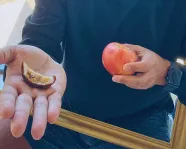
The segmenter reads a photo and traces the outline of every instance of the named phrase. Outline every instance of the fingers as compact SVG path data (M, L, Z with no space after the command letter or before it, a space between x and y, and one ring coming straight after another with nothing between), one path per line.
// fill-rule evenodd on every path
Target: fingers
M144 52L146 49L143 47L138 45L128 44L123 44L131 50L138 53L140 52Z
M143 61L139 62L136 62L125 64L123 67L124 70L126 71L135 72L133 73L140 72L146 72L150 71L151 68L149 67L149 63L147 63Z
M34 88L36 89L32 89L31 94L34 100L37 96L47 96L48 97L52 94L56 92L56 89L52 87L49 88L45 90Z
M8 119L12 118L13 114L14 116L15 106L15 101L18 95L16 89L10 86L5 86L0 94L0 116L6 119Z
M32 132L31 132L34 139L37 140L41 139L41 138L44 134L46 127L47 123L48 103L47 98L44 96L39 96L35 99L34 104L34 113L33 117Z
M154 66L156 62L156 54L153 52L143 47L137 45L133 45L127 44L126 45L128 48L136 53L137 53L138 57L140 57L140 61L128 63L123 66L123 69L127 71L138 72L147 72L151 70Z
M62 98L60 94L56 92L57 93L55 93L50 96L49 96L48 100L49 100L48 117L48 122L52 124L53 123L56 121L59 116L62 102Z
M55 93L50 95L48 99L49 101L48 117L48 122L50 123L54 123L57 119L60 113L61 106L62 102L62 97L65 91L66 87L66 76L64 70L62 70L64 75L60 76L57 75L57 79L55 84L53 85L53 89L54 88L56 92Z
M8 46L10 47L0 48L0 64L7 64L13 60L15 58L16 54L15 55L16 51L16 46Z
M20 95L19 95L16 101L15 112L14 116L11 123L11 131L14 137L21 137L23 135L24 131L25 131L29 116L31 108L32 108L33 103L32 98L29 94L24 93Z
M153 80L149 79L150 78L146 75L138 76L129 76L115 75L117 76L113 76L112 80L117 83L120 83L125 85L131 88L143 90L145 90L149 88L153 85Z

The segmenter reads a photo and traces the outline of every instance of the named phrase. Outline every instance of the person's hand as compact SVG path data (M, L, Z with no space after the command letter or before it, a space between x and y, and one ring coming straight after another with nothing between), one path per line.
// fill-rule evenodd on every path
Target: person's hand
M62 66L54 61L51 57L41 50L35 47L31 46L21 45L13 46L0 49L0 64L6 64L7 66L6 77L2 91L0 95L0 116L6 119L11 119L11 131L14 137L21 137L25 131L27 124L29 116L31 110L33 110L33 117L32 130L31 132L34 139L39 140L44 134L46 128L47 122L54 123L57 119L59 115L62 102L61 99L63 95L66 88L66 75ZM26 84L22 77L21 70L21 66L23 61L27 63L29 67L38 72L44 75L51 76L55 75L56 79L55 83L49 88L44 90L33 88Z
M112 77L112 79L114 82L123 84L131 88L135 89L139 89L143 90L148 89L156 85L164 86L165 84L165 78L167 73L170 66L170 62L169 61L164 59L154 52L142 47L137 45L125 44L128 48L136 53L140 60L136 62L132 63L125 64L123 68L124 69L127 71L131 71L135 73L137 75L128 76L120 75L116 75Z

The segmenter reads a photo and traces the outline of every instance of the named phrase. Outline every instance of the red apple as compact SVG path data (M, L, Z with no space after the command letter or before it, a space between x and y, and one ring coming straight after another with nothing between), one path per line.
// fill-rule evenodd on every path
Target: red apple
M106 70L112 75L131 75L135 73L128 71L124 71L123 66L128 63L137 61L138 58L137 57L136 53L135 53L127 48L124 44L116 43L118 42L115 42L108 44L105 48L102 55L102 62Z

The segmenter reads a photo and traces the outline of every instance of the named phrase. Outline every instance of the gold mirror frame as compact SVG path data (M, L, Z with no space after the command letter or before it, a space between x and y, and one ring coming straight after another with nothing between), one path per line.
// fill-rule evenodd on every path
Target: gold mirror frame
M186 149L186 106L185 106L179 102L178 103L176 109L176 110L173 129L172 136L170 142L166 142L149 137L118 127L96 120L77 114L63 109L61 109L60 115L56 123L55 124L62 127L81 133L92 137L100 139L104 141L112 143L123 147L127 147L133 149Z

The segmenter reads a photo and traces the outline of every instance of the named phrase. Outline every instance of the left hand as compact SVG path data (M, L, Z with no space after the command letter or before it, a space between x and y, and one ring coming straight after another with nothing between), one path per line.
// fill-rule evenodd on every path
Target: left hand
M128 75L117 75L113 76L112 80L117 83L120 83L125 85L131 88L135 89L139 89L143 90L148 89L156 85L164 86L165 84L165 78L167 74L168 70L170 66L170 62L169 61L164 59L157 54L143 47L137 45L125 44L129 49L135 52L140 59L140 61L136 62L129 63L124 65L123 69L125 69L125 71L131 71L138 74L130 76Z
M7 47L0 49L0 64L7 64L6 76L3 88L0 94L0 114L1 118L6 119L11 119L11 131L13 136L17 138L22 136L24 133L28 123L28 121L31 111L33 112L33 118L31 132L32 135L35 140L40 140L44 135L46 129L47 123L55 123L60 114L60 112L62 101L62 97L66 89L66 74L64 70L59 63L55 62L49 55L42 50L36 47L27 45L17 45L13 46ZM34 70L44 75L49 76L56 75L56 81L52 86L45 90L37 88L32 87L25 82L22 77L22 73L21 68L23 62L25 62Z

